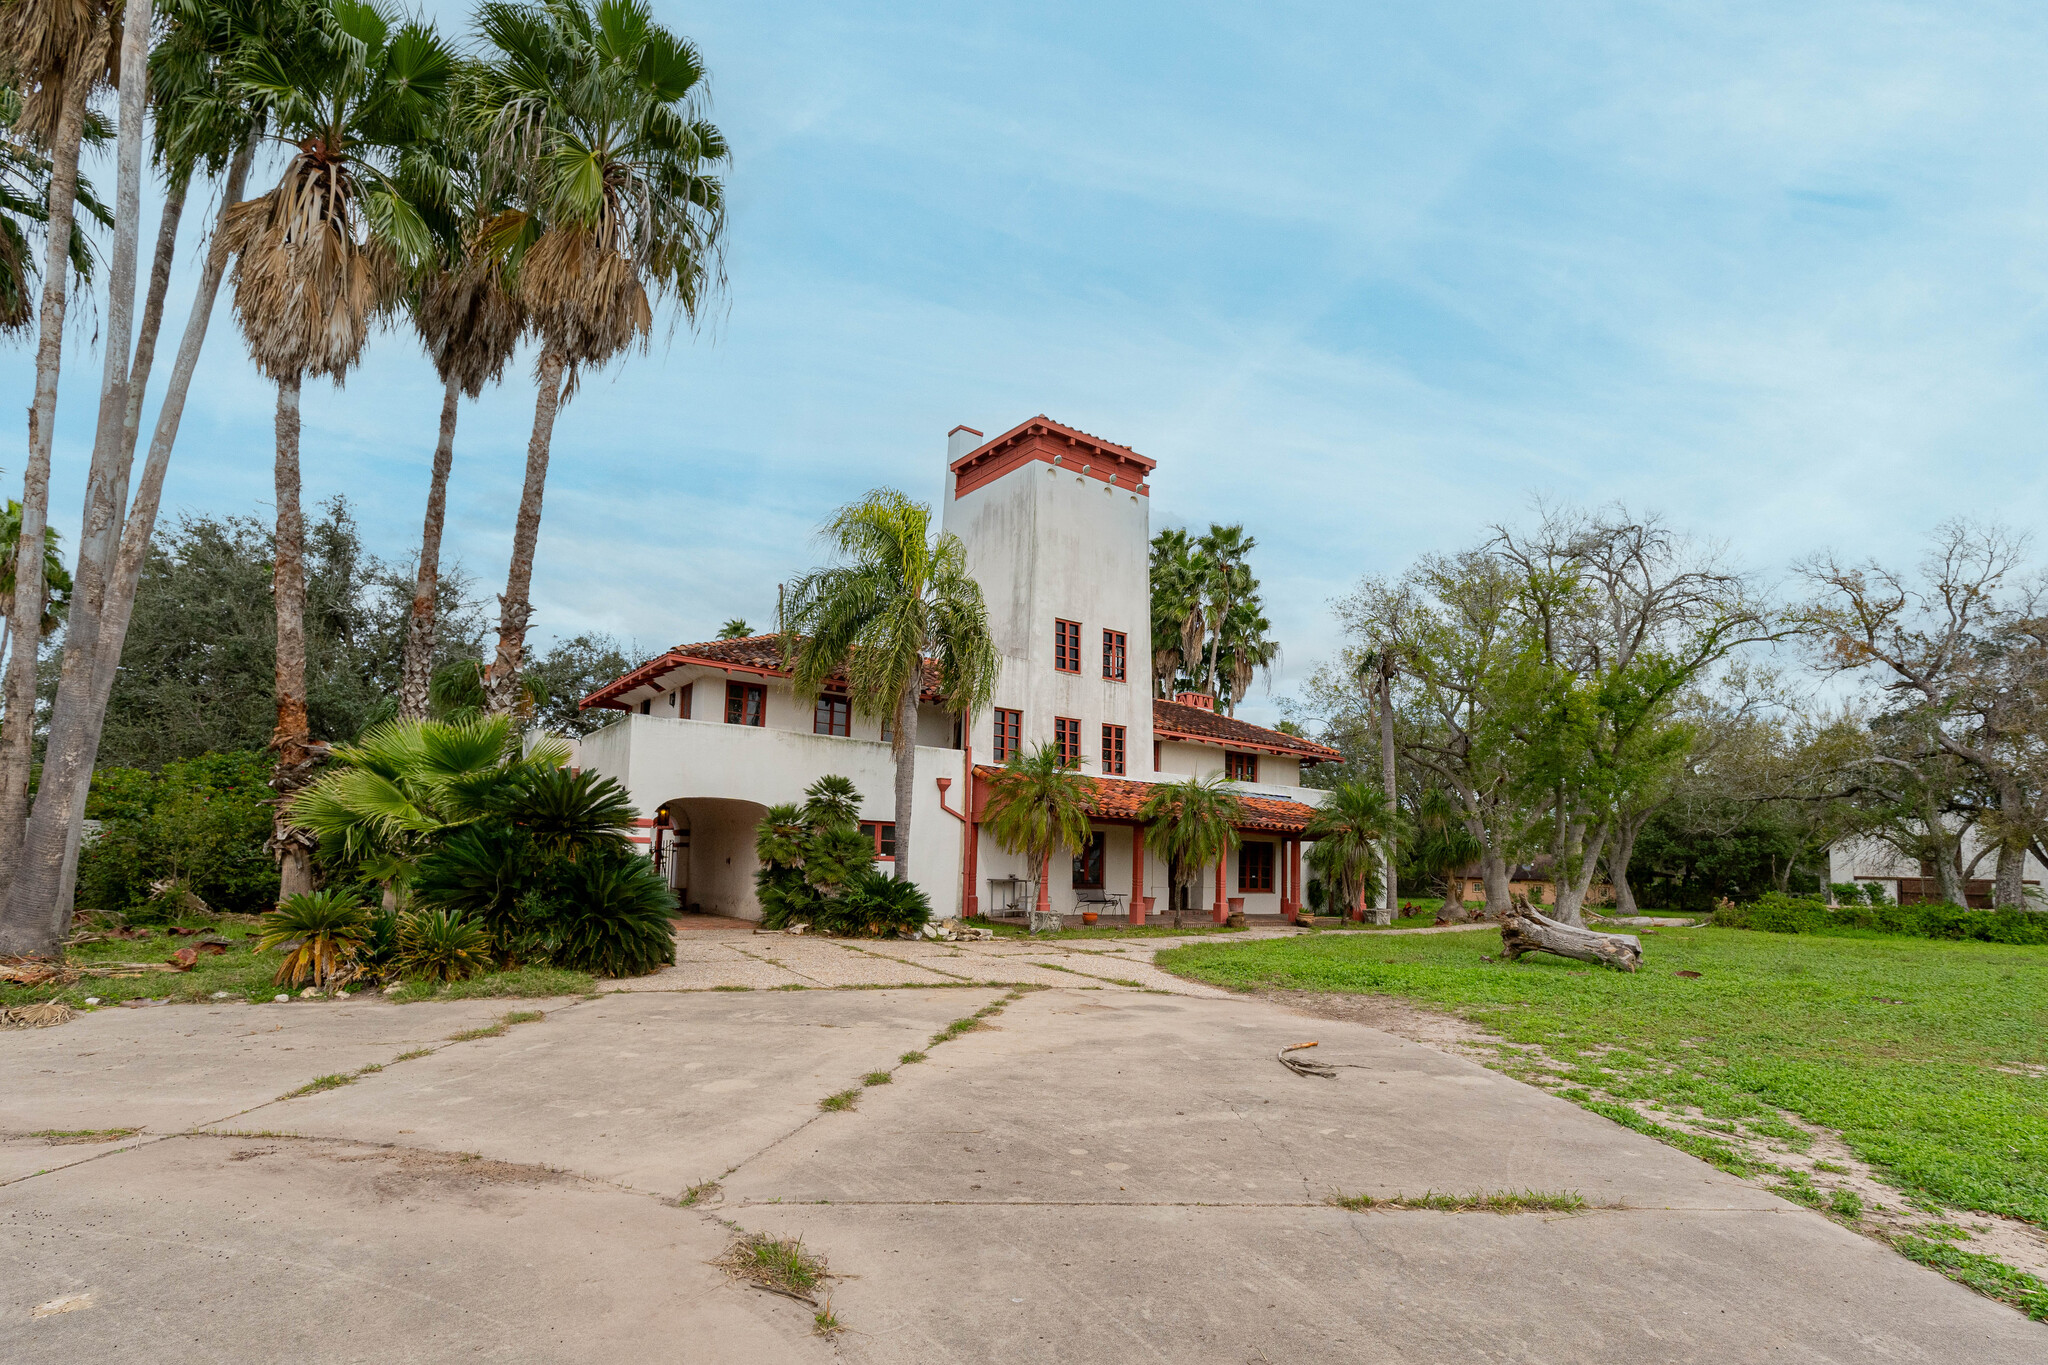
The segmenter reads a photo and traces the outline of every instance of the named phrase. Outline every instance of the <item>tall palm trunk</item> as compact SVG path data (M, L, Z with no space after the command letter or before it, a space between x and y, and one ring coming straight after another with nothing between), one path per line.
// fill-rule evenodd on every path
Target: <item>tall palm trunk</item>
M14 598L8 614L13 626L13 642L4 684L6 725L0 727L0 895L7 892L16 871L27 811L45 580L42 555L47 524L51 455L63 333L68 304L69 249L74 221L79 157L86 102L91 83L89 70L75 74L65 90L52 146L44 278L40 305L35 387L29 422L29 458L25 467ZM41 933L0 916L0 953L31 951L11 946L24 931L40 943Z
M461 389L460 379L451 376L446 382L438 439L433 461L415 589L403 650L398 709L401 719L425 719L428 711L429 689L436 641L438 564L445 519L447 483L451 467Z
M62 695L52 725L52 747L62 753L68 746L72 725L84 726L84 771L88 773L94 763L160 501L168 463L228 257L218 229L229 206L241 202L257 139L253 129L230 164L211 248L207 254L144 465L109 578L101 621L91 696L81 715L66 708ZM89 782L79 780L72 793L57 903L71 904ZM151 306L145 308L143 341L153 353L154 329L161 316L161 302L153 276ZM140 386L146 377L149 356L139 344L135 383ZM160 237L158 265L167 280L169 260ZM131 398L131 424L139 420L139 398Z
M300 378L296 375L279 380L276 420L275 498L276 502L273 590L276 619L275 690L276 720L271 745L277 756L271 785L278 795L272 844L280 869L280 899L312 889L310 836L290 823L287 800L310 779L311 757L305 681L306 665L304 622L305 591L300 462Z
M88 480L59 695L69 693L73 706L89 692L99 615L125 495L132 450L123 441L128 413L140 219L142 149L150 0L127 0L120 60L121 88L114 248L109 270L102 387ZM8 886L4 920L12 932L34 934L39 926L53 952L69 927L70 905L57 894L65 882L63 859L74 789L85 782L91 759L73 742L59 746L55 724L33 815L25 822L15 874Z
M1391 691L1391 673L1383 666L1379 674L1379 721L1382 779L1389 812L1399 812L1398 787ZM1394 841L1390 838L1382 843L1385 923L1391 923L1397 911L1399 890Z
M922 679L916 676L908 685L898 706L893 737L895 766L894 784L895 857L893 876L898 881L910 880L910 834L912 827L915 785L917 707Z
M552 431L561 402L566 355L550 344L543 352L538 367L538 393L525 475L505 593L501 600L501 616L496 655L486 682L486 712L491 715L512 715L517 703L527 624L531 613L530 594L533 564L551 450Z

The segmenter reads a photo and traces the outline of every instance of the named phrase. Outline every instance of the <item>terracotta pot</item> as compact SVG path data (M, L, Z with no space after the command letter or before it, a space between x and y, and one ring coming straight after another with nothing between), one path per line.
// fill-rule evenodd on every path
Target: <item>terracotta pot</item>
M1098 921L1098 912L1090 911L1085 911L1082 915L1083 925L1095 925Z
M1157 900L1156 896L1148 896L1141 897L1143 912L1148 919L1153 913Z
M1229 913L1234 916L1244 914L1245 897L1228 897L1227 904Z

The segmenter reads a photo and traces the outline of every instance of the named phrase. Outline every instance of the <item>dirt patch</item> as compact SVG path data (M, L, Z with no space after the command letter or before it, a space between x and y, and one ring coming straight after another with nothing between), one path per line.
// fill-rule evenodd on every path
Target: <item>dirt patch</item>
M1455 1015L1422 1007L1401 998L1373 995L1276 990L1263 990L1254 994L1303 1015L1360 1024L1410 1040L1466 1055L1494 1057L1502 1041Z
M278 1135L264 1135L271 1140L261 1147L242 1146L229 1154L228 1160L238 1162L269 1158L315 1160L346 1168L345 1178L361 1187L367 1198L382 1202L480 1194L495 1187L518 1186L530 1187L572 1180L573 1176L542 1166L494 1160L470 1153L451 1153L404 1147L378 1147L318 1139L293 1139Z

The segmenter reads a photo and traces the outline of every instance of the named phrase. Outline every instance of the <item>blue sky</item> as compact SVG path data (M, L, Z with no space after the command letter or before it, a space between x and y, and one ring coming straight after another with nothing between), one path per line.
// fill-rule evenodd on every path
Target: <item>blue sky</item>
M2026 528L2042 519L2048 203L2042 172L2048 17L2037 5L678 4L655 0L663 20L700 43L713 74L714 116L734 145L729 300L714 325L594 376L560 422L534 592L541 636L600 628L652 650L709 635L727 615L770 621L776 583L813 562L810 532L829 509L881 483L936 499L946 430L961 421L993 433L1040 411L1155 457L1154 526L1241 519L1251 532L1286 667L1245 713L1260 718L1338 643L1328 603L1364 573L1399 571L1418 553L1473 544L1493 520L1526 518L1534 497L1657 509L1769 578L1813 548L1906 557L1943 516L1975 512ZM376 550L396 559L415 544L440 391L415 342L384 334L344 389L307 388L306 499L347 491ZM172 470L167 507L268 513L272 394L251 370L222 305ZM533 395L526 365L461 415L448 549L486 583L503 577ZM74 328L58 434L57 522L75 528L99 360ZM17 348L0 371L0 411L27 407L31 354Z

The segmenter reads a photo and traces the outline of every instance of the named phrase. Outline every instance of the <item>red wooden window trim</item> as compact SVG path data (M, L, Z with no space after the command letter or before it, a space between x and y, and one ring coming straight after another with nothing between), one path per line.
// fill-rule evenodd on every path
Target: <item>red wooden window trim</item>
M1065 762L1077 764L1081 761L1080 721L1076 718L1055 717L1054 736L1060 758Z
M1125 632L1104 629L1103 634L1103 679L1124 682L1127 677L1127 638Z
M1227 780L1254 782L1258 781L1258 755L1250 753L1226 752L1226 776Z
M1155 740L1154 744L1153 763L1153 771L1157 772L1163 771L1161 767L1162 749L1162 741Z
M814 733L819 734L846 737L850 736L850 702L848 698L822 695L816 701L814 709Z
M869 837L873 842L876 860L881 861L895 861L895 822L880 822L862 821L859 825L862 834Z
M1054 665L1055 671L1078 674L1081 670L1081 626L1079 622L1055 619L1055 652Z
M765 685L728 681L726 689L725 723L762 727L765 723Z
M694 682L683 685L679 690L677 696L677 705L679 717L685 719L692 719L692 709Z
M1022 714L1020 710L994 708L994 728L993 753L995 762L1004 763L1021 753Z
M1092 831L1087 845L1073 857L1071 886L1075 889L1101 889L1104 885L1106 835L1104 831Z
M1126 774L1126 727L1119 725L1103 724L1102 729L1101 760L1100 769L1103 774L1121 776Z
M1239 892L1268 893L1274 890L1275 862L1275 845L1268 842L1246 842L1240 846L1238 853L1238 888Z

